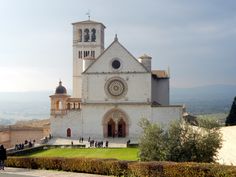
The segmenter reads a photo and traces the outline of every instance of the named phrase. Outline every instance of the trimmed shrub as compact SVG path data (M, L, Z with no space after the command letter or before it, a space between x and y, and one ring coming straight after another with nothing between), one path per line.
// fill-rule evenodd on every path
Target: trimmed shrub
M134 177L142 177L146 176L151 177L201 177L231 177L236 176L236 168L232 166L226 166L213 164L195 163L185 163L165 162L142 162L138 163L132 163L128 164L129 176Z
M95 174L108 175L130 177L231 177L236 176L236 166L228 166L215 164L205 163L192 163L162 162L152 161L154 162L137 162L121 161L113 159L100 159L78 158L39 158L13 157L9 157L6 162L7 166L23 168L42 169L47 169L69 171L74 172L91 173Z
M152 177L164 176L164 166L167 164L172 164L172 162L139 162L135 162L133 163L129 163L128 166L128 172L129 176L134 177L141 177L145 176Z
M6 162L6 166L22 168L39 169L45 169L60 170L74 172L92 173L95 174L111 175L120 176L126 174L127 169L128 165L128 161L120 161L113 159L101 159L79 158L35 158L15 157L8 157L8 158Z

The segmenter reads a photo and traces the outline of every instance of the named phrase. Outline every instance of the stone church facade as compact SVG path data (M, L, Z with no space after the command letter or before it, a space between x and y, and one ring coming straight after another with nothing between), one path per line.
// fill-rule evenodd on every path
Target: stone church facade
M117 35L108 48L104 49L104 33L105 27L102 23L89 20L73 23L73 92L72 96L68 95L66 90L61 81L56 89L55 94L50 96L51 100L51 115L50 119L51 133L53 137L71 138L77 138L79 137L101 139L112 137L117 138L137 139L142 130L138 125L141 118L146 118L153 122L168 123L169 121L182 118L183 108L181 105L169 105L169 72L162 70L151 70L151 63L152 59L150 56L144 55L136 59L118 40Z

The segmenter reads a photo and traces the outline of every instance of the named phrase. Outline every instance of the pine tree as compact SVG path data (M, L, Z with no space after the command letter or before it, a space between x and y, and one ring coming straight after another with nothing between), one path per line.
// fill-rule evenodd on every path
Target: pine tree
M229 126L236 125L236 97L235 97L232 105L231 108L230 112L226 119L226 123L225 121L226 126Z

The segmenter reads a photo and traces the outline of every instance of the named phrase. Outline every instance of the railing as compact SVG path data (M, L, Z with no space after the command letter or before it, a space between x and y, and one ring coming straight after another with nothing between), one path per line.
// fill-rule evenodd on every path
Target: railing
M67 105L67 110L77 110L81 108L80 102L68 102Z
M51 109L51 115L56 115L54 116L59 115L63 115L67 114L67 109Z

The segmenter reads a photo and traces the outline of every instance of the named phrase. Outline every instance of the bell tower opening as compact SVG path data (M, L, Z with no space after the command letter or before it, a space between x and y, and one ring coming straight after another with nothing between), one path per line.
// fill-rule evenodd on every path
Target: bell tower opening
M90 37L89 33L89 29L86 28L84 31L84 42L89 42L89 35Z
M96 42L96 29L94 28L90 31L92 32L91 36L91 40L92 42Z

